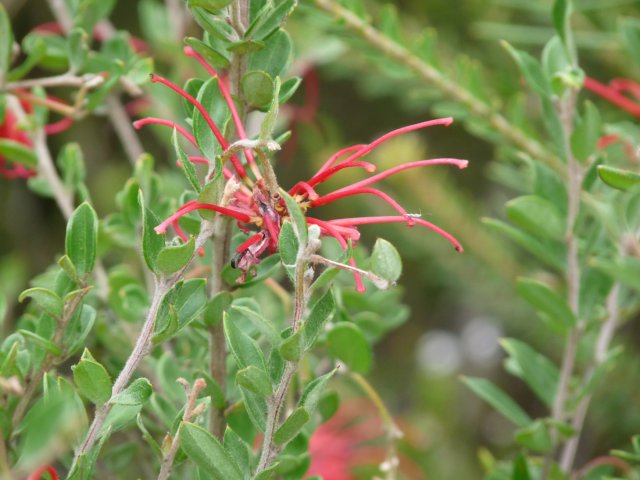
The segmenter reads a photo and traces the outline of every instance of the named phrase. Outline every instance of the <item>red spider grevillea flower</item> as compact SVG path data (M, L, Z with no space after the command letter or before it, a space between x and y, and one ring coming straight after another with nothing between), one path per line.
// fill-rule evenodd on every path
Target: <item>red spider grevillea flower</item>
M44 465L32 473L26 480L42 480L43 476L45 472L49 474L49 478L52 480L58 480L59 478L56 471L52 466L48 465Z
M394 130L367 144L359 144L345 148L337 152L308 180L299 182L288 191L306 214L310 208L327 204L354 195L368 194L378 197L396 211L396 215L376 216L323 220L306 215L308 225L317 225L322 235L334 237L344 249L348 250L349 242L358 242L360 235L358 225L378 223L403 223L409 226L419 225L431 229L451 242L458 251L462 252L462 246L452 235L435 225L409 213L391 197L371 185L402 171L419 167L443 164L466 168L468 161L452 158L442 158L409 162L401 164L329 193L320 195L315 188L345 168L361 168L370 174L376 172L376 167L362 158L383 142L401 134L436 125L450 125L453 120L448 117L419 123ZM185 241L186 237L178 222L181 217L196 210L210 210L234 219L249 236L237 249L232 265L246 273L260 261L260 256L268 250L272 253L277 251L280 228L288 213L284 200L277 191L269 191L251 148L245 147L243 143L245 164L236 153L228 156L233 169L223 167L223 173L226 179L232 179L239 184L226 204L222 205L192 201L186 203L172 215L156 227L156 233L164 234L169 226L173 226L177 234ZM172 89L195 107L204 119L223 150L229 149L229 143L202 104L187 92L163 77L152 75L152 82L162 84ZM188 46L185 50L186 55L196 58L209 74L216 78L219 89L227 104L238 136L242 140L246 140L247 136L224 78L220 78L207 62ZM172 127L198 149L197 142L193 135L183 127L171 121L157 118L144 118L133 123L136 128L149 124L157 124ZM350 264L354 272L357 290L364 291L364 286L352 258ZM200 157L189 157L192 163L209 163L211 159Z

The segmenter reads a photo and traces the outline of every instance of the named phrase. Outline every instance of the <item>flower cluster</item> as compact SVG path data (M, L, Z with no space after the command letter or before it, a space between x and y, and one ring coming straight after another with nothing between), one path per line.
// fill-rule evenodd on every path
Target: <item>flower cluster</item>
M452 235L417 215L410 214L397 202L384 192L371 185L402 171L419 167L443 164L466 168L468 161L452 158L441 158L403 163L380 173L373 174L377 168L374 164L362 160L366 155L383 142L404 133L436 125L450 125L453 120L448 117L419 123L394 130L367 144L359 144L345 148L333 154L310 179L296 183L288 192L305 212L307 224L319 226L322 235L335 238L344 249L348 250L350 242L355 244L360 238L358 225L381 223L402 223L409 226L419 225L431 229L451 242L457 251L462 251L462 246ZM182 239L187 239L178 222L181 217L196 210L207 210L214 211L236 220L240 228L249 236L237 249L233 264L245 273L260 262L260 256L268 250L271 254L277 250L280 227L289 214L284 200L278 192L269 188L250 148L244 148L245 163L229 150L229 143L202 104L186 91L163 77L152 75L152 82L163 84L176 92L194 106L202 116L222 148L227 152L232 168L223 167L224 178L238 182L238 186L225 204L200 203L196 200L185 203L172 215L156 227L156 232L163 235L171 225ZM374 216L323 220L308 215L309 209L330 203L354 195L374 195L394 209L396 215ZM220 77L198 53L187 46L185 54L195 58L214 77L230 111L237 135L242 140L246 140L247 136L225 79ZM321 184L346 168L359 168L373 175L329 193L319 194L315 189ZM182 126L167 120L149 117L133 122L136 129L148 124L166 125L175 129L194 146L198 148L195 137ZM364 291L364 286L358 272L354 270L357 291ZM208 158L193 156L188 159L195 163L210 163ZM350 265L355 268L354 260L350 259Z
M5 139L25 146L31 148L32 144L30 139L26 132L21 128L19 117L12 109L9 105L5 112L4 120L0 127L0 139ZM21 178L26 179L36 175L35 171L17 163L12 162L8 159L0 155L0 176L11 180ZM72 118L66 117L43 127L45 131L48 135L59 133L67 129L73 122ZM27 100L32 96L25 91L19 90L13 93L19 98L20 108L26 113L31 113L33 109L32 104ZM61 102L58 98L48 97L48 100L52 102Z

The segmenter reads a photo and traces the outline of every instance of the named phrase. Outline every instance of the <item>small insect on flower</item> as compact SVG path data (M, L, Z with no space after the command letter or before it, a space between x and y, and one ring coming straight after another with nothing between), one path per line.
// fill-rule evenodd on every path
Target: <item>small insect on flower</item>
M195 58L217 82L218 89L225 102L244 156L244 163L236 150L224 136L205 107L193 96L168 80L152 74L152 82L167 86L188 101L202 117L223 151L222 157L229 160L231 167L223 166L221 172L227 182L235 182L237 189L219 204L189 201L154 229L159 234L165 234L170 224L183 240L188 240L179 224L179 219L188 213L199 210L213 211L236 221L238 226L249 237L237 248L231 264L242 271L241 281L259 264L263 254L277 252L280 229L289 216L286 204L273 181L273 172L257 142L248 139L225 78L221 78L209 64L194 50L187 46L185 54ZM342 170L349 168L360 168L372 175L377 169L377 165L361 160L383 142L402 134L438 125L449 126L453 118L441 118L411 125L394 130L369 143L350 146L335 153L310 179L296 183L288 192L306 215L307 224L318 226L322 235L335 238L345 251L360 238L358 225L384 223L403 223L409 226L419 225L431 229L452 243L457 251L462 252L462 246L451 234L422 218L421 214L410 214L397 202L384 192L370 186L388 177L409 169L435 165L452 165L462 169L468 165L468 161L454 158L441 158L406 162L321 196L315 189ZM364 194L376 196L396 211L397 215L373 216L324 220L307 215L309 210L351 196ZM170 126L197 149L201 147L192 133L182 126L171 121L149 117L133 122L136 129L148 124ZM215 162L201 150L202 156L187 157L190 162L210 164L210 176ZM364 285L352 257L349 262L352 267L357 290L364 291ZM259 167L254 154L266 160Z

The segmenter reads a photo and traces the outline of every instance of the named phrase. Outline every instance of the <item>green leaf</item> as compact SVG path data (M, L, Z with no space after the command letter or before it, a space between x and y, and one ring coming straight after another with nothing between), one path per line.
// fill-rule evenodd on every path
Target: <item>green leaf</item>
M231 4L233 0L188 0L187 3L188 8L194 8L199 7L208 10L212 11L219 10L226 7Z
M585 102L584 112L571 137L571 147L574 154L577 159L584 162L596 151L597 142L600 137L601 123L600 113L592 102Z
M274 436L274 440L275 444L280 446L285 445L293 439L301 430L310 418L309 412L303 407L297 407L277 430Z
M351 370L362 373L366 373L372 365L372 350L360 328L353 324L345 322L340 322L328 333L327 338L328 346L331 354L345 363Z
M251 457L249 445L232 429L228 425L224 431L223 442L224 448L235 461L236 465L241 469L246 476L248 476L248 471L250 467L251 463L250 459Z
M619 30L623 44L631 55L635 64L640 66L640 19L629 17L625 17L620 20Z
M250 71L243 76L241 82L241 90L245 100L254 108L263 108L269 105L272 100L274 84L269 74L263 71Z
M69 220L67 227L65 242L66 255L70 258L79 276L83 277L92 271L95 264L97 247L98 223L97 215L94 209L86 201L76 208Z
M508 238L537 257L537 258L558 271L564 271L565 260L562 248L560 250L552 248L547 244L530 234L501 221L487 218L483 218L482 222Z
M302 78L298 77L292 77L283 82L280 90L279 99L279 103L283 104L289 100L294 94L297 90L302 82Z
M264 432L266 428L267 409L268 410L265 398L256 394L249 390L243 388L241 391L243 401L247 416L255 429L260 432Z
M0 3L0 83L3 83L4 76L9 70L11 64L13 48L14 37L10 18L4 6Z
M144 378L138 378L124 390L111 399L112 404L127 406L141 406L147 401L153 392L152 386L148 379Z
M535 452L544 453L549 452L553 446L548 427L543 421L537 420L515 432L515 441L522 446Z
M598 165L597 170L598 174L602 180L609 186L619 190L626 190L639 184L640 184L640 174L627 170L602 165Z
M260 332L273 346L280 342L280 336L270 321L266 319L263 315L249 308L238 305L232 305L232 310L242 314L245 318L249 319L252 323Z
M528 302L537 309L545 313L557 325L566 330L572 327L576 324L576 319L574 314L563 297L559 295L549 287L543 283L536 280L521 278L517 280L517 292Z
M493 407L501 414L516 425L521 427L525 427L531 423L531 419L525 411L509 396L501 389L488 380L482 378L462 377L463 383Z
M279 347L279 351L282 357L286 360L290 362L297 362L300 358L303 352L302 341L302 336L300 331L299 331L286 338L282 342Z
M75 28L68 34L67 41L68 57L72 69L76 71L80 71L83 69L86 62L89 50L88 43L88 35L84 29L80 28Z
M139 412L136 418L136 424L140 430L143 438L152 449L155 454L157 459L161 461L164 455L160 447L152 435L148 431L145 425L141 414Z
M231 43L227 45L227 50L235 54L240 55L244 55L261 50L265 48L265 44L263 41L255 40L243 40Z
M63 179L66 186L71 190L77 190L84 181L86 176L86 172L83 155L82 151L77 143L67 143L61 150L56 159L56 162L62 171Z
M507 217L515 224L535 235L548 238L554 240L563 241L565 233L565 222L562 215L555 205L548 201L540 197L533 195L526 195L514 199L506 203Z
M554 26L558 34L565 44L567 44L567 32L569 28L569 19L572 8L570 0L555 0L552 10L552 14Z
M293 46L291 38L286 31L280 29L265 40L265 48L259 51L252 53L249 57L249 62L248 71L263 71L270 75L270 78L281 77L288 71L293 55ZM283 91L285 89L283 84Z
M63 312L63 301L54 291L44 288L38 287L25 290L18 297L19 302L23 302L25 298L31 298L46 312L55 317L60 317Z
M177 320L178 324L178 329L182 329L196 318L206 306L207 297L206 292L206 280L201 278L195 278L184 281L180 281L163 299L156 320L155 328L158 335L163 332L171 322ZM175 313L175 319L171 318Z
M280 81L280 77L275 77L272 99L271 104L267 113L264 118L260 128L260 132L259 136L261 140L267 140L271 138L275 127L279 111L279 93L281 84Z
M175 246L166 247L160 251L156 260L157 269L164 274L171 274L178 271L186 265L192 257L195 249L195 241L194 237L191 237L188 242Z
M160 219L150 210L145 205L142 192L140 189L138 198L142 211L142 222L143 226L142 231L142 250L143 256L148 267L152 271L156 271L156 263L158 255L165 245L164 236L157 234L154 229L160 222Z
M228 24L225 20L216 16L209 15L206 11L201 8L192 8L192 14L197 24L208 34L211 39L215 39L226 44L236 37L235 33L232 26Z
M525 381L534 392L548 407L552 406L557 388L559 376L558 368L547 358L534 350L524 342L514 339L503 339L500 343L510 357L506 364L507 370L518 377Z
M517 50L508 43L503 40L502 45L510 54L514 59L527 82L534 91L544 98L551 98L551 91L550 86L546 78L539 62L529 54L523 51Z
M267 8L262 10L260 15L251 23L245 34L245 38L260 40L267 38L271 34L276 31L285 20L293 11L297 4L297 0L282 0L273 8Z
M218 205L221 199L224 190L225 182L222 172L223 167L220 157L216 155L215 160L215 165L214 176L202 189L198 196L198 203L209 204L214 204ZM199 213L202 218L212 220L217 214L216 212L205 210L200 210Z
M295 236L298 242L299 249L306 248L308 241L308 236L307 225L305 217L300 206L287 192L280 188L280 195L284 198Z
M44 348L49 352L56 356L60 356L62 352L61 348L56 345L51 341L41 336L34 332L27 330L23 329L19 329L17 332L25 338L25 340L32 342L40 347Z
M99 363L92 359L83 359L79 363L72 368L74 380L79 392L93 403L97 405L101 405L107 402L111 398L112 384L111 379L106 369Z
M227 53L219 50L217 50L194 37L188 37L183 41L190 46L212 66L217 69L228 69L230 65L230 60Z
M326 323L333 315L335 311L335 301L331 290L328 290L323 297L315 303L308 317L302 326L301 329L304 340L304 348L307 350L313 347L319 336L324 330Z
M213 326L219 323L223 320L223 316L230 306L233 300L231 292L223 291L216 294L207 304L204 311L204 323L208 326Z
M623 257L612 261L600 259L594 259L590 261L590 266L603 272L610 276L615 280L627 285L637 290L640 290L640 259L629 257Z
M101 20L109 16L116 3L116 0L81 0L75 4L77 5L75 11L74 26L81 26L88 32L92 32L95 25Z
M306 408L310 415L314 413L318 407L323 393L327 383L333 376L337 372L337 368L315 379L308 383L303 392L300 399L300 405Z
M257 394L265 397L272 394L272 385L268 375L265 371L251 365L239 371L236 375L236 383L241 386Z
M513 468L511 478L511 480L531 480L531 475L530 477L526 456L521 453L519 453L513 463Z
M23 144L10 139L2 138L0 141L0 156L4 157L9 161L20 164L28 168L36 168L38 164L37 157L33 151L32 148Z
M215 124L223 131L230 117L230 111L218 87L218 81L216 77L212 77L204 83L198 94L197 99L208 113ZM198 147L207 159L213 159L222 154L222 149L211 128L203 116L199 111L194 110L192 118L192 128ZM216 174L222 170L216 170ZM218 164L216 164L216 169L218 168Z
M375 243L371 257L371 268L373 273L386 280L394 284L400 276L402 271L402 263L400 255L394 246L389 242L383 239L378 238Z
M216 480L243 480L243 476L233 460L216 438L203 428L192 423L182 421L179 431L180 447L191 460L201 469Z
M263 354L256 342L244 332L233 322L229 321L228 315L225 313L223 318L225 335L228 345L238 364L242 369L252 365L262 370L266 371L266 366Z
M291 222L290 221L286 221L282 224L278 240L278 250L281 261L287 273L292 281L295 281L295 264L299 248L299 244Z
M190 184L197 193L201 192L201 187L194 166L180 145L178 138L178 134L177 129L174 128L172 136L172 142L177 156L181 164L181 168Z

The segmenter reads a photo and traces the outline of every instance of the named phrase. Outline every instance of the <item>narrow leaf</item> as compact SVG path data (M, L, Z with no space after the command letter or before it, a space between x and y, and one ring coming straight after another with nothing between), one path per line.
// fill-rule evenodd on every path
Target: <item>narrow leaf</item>
M529 425L531 423L531 419L525 411L510 397L502 390L488 380L482 378L462 377L463 383L491 405L500 413L516 425L522 427Z
M217 439L206 430L199 426L188 422L182 422L179 429L180 446L187 456L201 469L206 472L216 480L243 480L243 476L233 460Z
M75 267L77 274L81 277L83 277L92 271L96 261L98 226L98 221L96 211L87 203L85 202L76 208L68 222L65 241L65 247L67 255Z
M298 407L283 423L276 432L274 436L274 442L278 445L285 445L295 437L309 420L310 419L309 412L303 407Z

